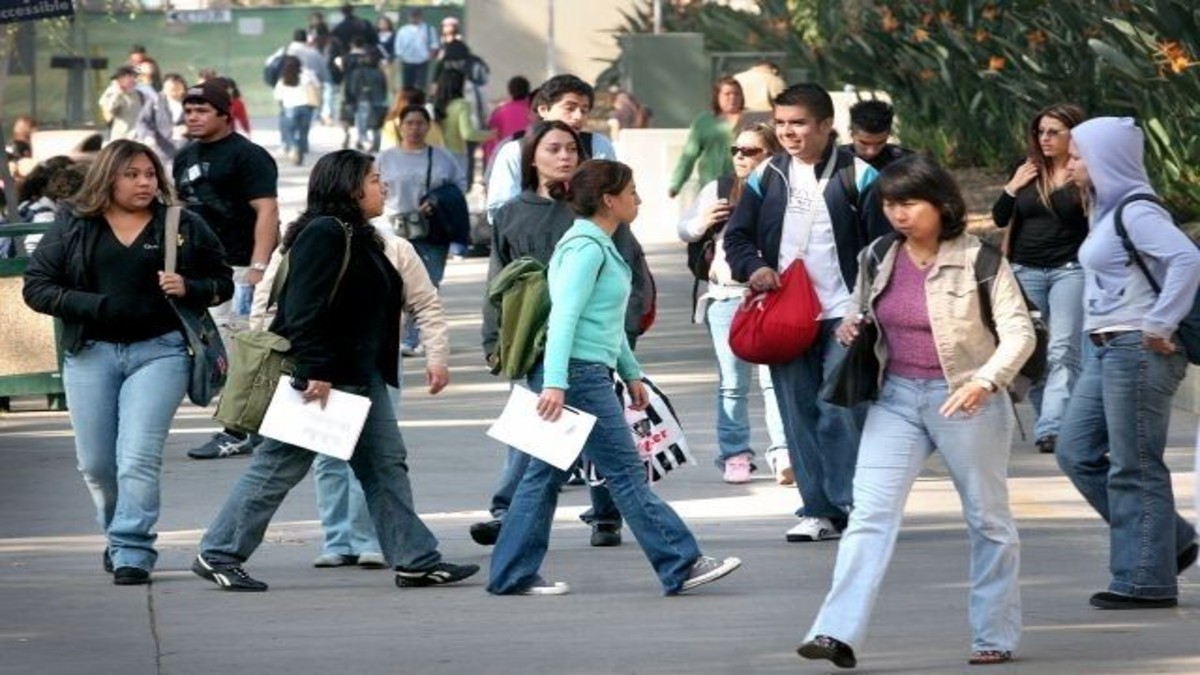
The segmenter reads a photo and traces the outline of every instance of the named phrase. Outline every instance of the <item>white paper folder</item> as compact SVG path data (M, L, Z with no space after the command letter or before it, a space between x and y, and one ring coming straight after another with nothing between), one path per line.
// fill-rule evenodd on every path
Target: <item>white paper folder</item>
M370 408L370 398L335 390L331 390L324 410L317 401L305 402L300 392L290 387L289 376L281 376L258 433L263 436L347 461L352 455Z
M565 406L559 419L554 422L547 422L540 417L537 411L538 395L521 386L514 386L510 396L500 416L487 432L488 436L563 470L568 470L578 457L596 421L596 416Z

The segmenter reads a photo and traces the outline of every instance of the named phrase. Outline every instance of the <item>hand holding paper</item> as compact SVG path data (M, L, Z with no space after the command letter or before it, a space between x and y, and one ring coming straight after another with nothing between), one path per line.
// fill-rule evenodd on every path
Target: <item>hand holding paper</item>
M544 461L565 471L569 469L579 455L596 421L595 416L562 405L559 397L560 414L554 422L542 418L541 401L537 395L522 386L515 386L501 415L487 432L490 437ZM543 393L555 391L562 397L563 390L548 389Z

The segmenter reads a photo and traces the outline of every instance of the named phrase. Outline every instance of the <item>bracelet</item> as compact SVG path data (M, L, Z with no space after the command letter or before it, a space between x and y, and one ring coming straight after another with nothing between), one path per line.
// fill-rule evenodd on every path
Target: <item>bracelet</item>
M268 267L267 263L258 262L254 262L250 265L250 269L256 271L265 272Z

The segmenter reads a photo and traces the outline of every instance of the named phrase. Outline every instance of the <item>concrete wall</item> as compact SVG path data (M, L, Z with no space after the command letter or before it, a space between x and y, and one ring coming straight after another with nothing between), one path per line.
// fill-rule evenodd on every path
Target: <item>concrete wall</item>
M554 2L556 73L572 73L591 83L620 53L613 31L624 23L621 11L632 12L637 4L634 0L465 0L465 38L473 50L487 60L491 69L490 98L503 98L506 80L516 75L525 75L535 85L547 77L546 57L548 24L548 2Z

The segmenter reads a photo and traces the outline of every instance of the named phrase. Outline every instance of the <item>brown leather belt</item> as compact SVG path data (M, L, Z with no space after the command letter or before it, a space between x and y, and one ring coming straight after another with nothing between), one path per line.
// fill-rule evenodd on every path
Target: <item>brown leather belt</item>
M1101 347L1106 345L1115 339L1121 336L1139 332L1140 331L1115 331L1113 332L1090 333L1088 336L1091 342L1096 346Z

